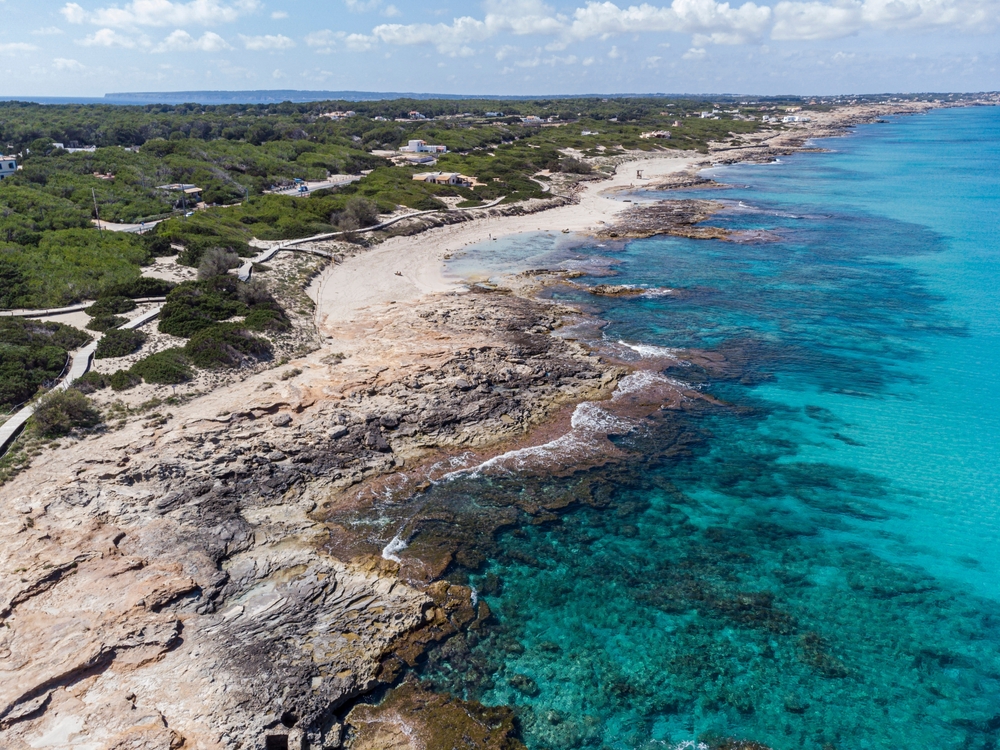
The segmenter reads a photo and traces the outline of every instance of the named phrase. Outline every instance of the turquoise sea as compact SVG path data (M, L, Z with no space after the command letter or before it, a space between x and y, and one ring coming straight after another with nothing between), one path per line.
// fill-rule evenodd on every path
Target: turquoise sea
M728 242L659 237L606 247L539 233L473 249L460 263L551 264L596 270L580 284L621 283L676 290L661 296L602 298L567 284L552 296L584 305L608 324L599 335L608 344L707 350L726 359L723 370L676 364L664 372L723 402L658 413L614 438L629 459L569 476L469 475L437 484L426 494L443 502L494 506L515 495L574 499L558 516L513 523L452 578L471 583L495 615L486 626L433 650L420 675L430 686L488 704L514 705L529 749L716 747L736 739L778 749L997 748L1000 727L1000 108L949 109L859 128L847 137L820 142L829 153L802 153L770 164L714 169L710 176L732 188L683 195L724 201L728 208L708 223L735 229L767 230L770 241Z

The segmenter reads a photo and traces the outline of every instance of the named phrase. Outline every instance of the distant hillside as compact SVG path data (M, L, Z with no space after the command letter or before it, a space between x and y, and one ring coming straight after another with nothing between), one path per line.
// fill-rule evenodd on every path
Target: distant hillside
M498 97L471 97L463 95L387 92L270 90L256 91L202 91L107 93L104 98L109 103L166 104L194 103L205 104L265 104L285 102L342 101L373 101L397 99L439 99L500 98Z

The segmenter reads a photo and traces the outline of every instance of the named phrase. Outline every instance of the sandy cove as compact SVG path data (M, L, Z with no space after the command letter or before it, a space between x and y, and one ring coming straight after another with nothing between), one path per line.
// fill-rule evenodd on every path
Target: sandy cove
M496 290L463 290L441 272L444 256L488 237L536 229L592 231L627 207L606 192L634 184L634 164L624 163L612 180L584 184L574 204L526 216L487 218L388 241L329 270L317 288L324 345L280 370L257 372L182 404L135 416L106 432L61 441L0 491L0 724L4 746L130 750L263 748L267 737L285 737L290 747L341 748L345 708L379 685L389 683L429 645L490 615L463 587L431 580L451 551L426 568L404 556L402 565L380 554L397 527L357 532L349 519L375 500L360 487L468 451L486 456L511 444L528 444L540 423L566 421L577 403L607 399L627 372L574 341L551 335L574 310ZM356 740L352 748L433 746L434 722L407 723L407 705L388 704L396 718L380 722L376 711L355 715L359 724L382 727L369 744ZM412 704L437 705L451 727L467 718L483 731L474 707L407 689ZM699 164L702 156L659 156L642 161L645 176L667 179ZM664 404L679 409L690 396L664 380L651 403L627 403L636 416ZM510 722L498 715L482 747L514 748Z
M327 332L337 325L351 320L364 308L391 303L411 302L427 294L457 290L462 287L461 280L449 276L445 270L445 258L469 246L497 237L542 229L577 232L597 232L605 224L610 224L628 205L615 197L617 191L631 187L640 188L672 175L688 171L707 161L702 154L665 155L661 152L643 159L622 164L611 178L581 183L573 203L536 213L517 216L488 216L470 221L431 229L416 236L391 238L369 250L351 257L341 264L329 267L311 287L310 293L317 302L317 323ZM636 168L643 170L644 180L636 180Z

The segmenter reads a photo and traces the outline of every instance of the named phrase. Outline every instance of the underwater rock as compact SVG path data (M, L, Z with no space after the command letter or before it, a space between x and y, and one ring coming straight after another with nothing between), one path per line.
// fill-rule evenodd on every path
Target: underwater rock
M513 711L504 707L493 708L431 692L410 680L391 690L378 706L359 704L351 710L346 719L349 735L346 745L351 750L423 750L461 748L471 750L524 750L524 746L516 738Z
M649 204L636 205L619 214L615 224L597 235L602 239L623 237L632 238L642 238L665 234L696 239L715 239L726 240L730 239L730 232L717 227L696 226L724 208L723 204L714 201L686 199L688 200L667 200Z
M617 285L601 284L588 288L589 293L598 296L607 296L611 297L620 296L640 296L648 290L639 287L628 285Z
M520 673L516 673L506 680L509 685L518 691L530 697L536 697L540 694L540 690L537 684L531 677Z

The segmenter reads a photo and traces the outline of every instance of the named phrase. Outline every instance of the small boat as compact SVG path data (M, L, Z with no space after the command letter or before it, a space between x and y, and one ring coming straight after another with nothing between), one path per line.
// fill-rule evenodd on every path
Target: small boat
M567 228L563 230L562 229L562 233L567 234L565 233L570 233L571 230Z

